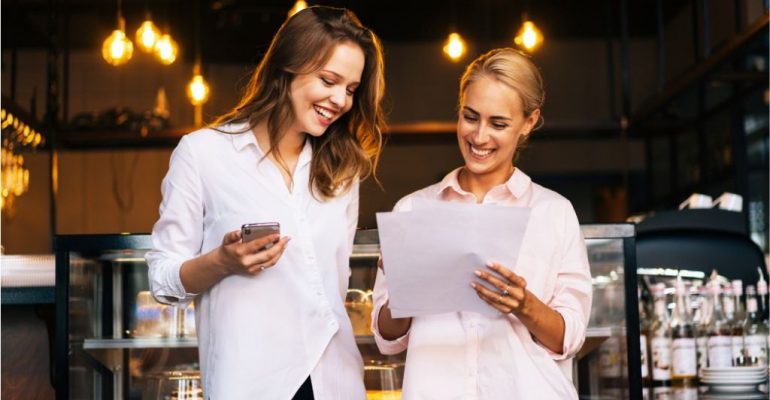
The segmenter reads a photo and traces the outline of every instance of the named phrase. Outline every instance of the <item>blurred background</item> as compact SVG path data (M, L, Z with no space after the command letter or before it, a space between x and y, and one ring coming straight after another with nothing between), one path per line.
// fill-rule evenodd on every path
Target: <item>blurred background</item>
M743 195L745 219L757 244L767 253L768 175L768 3L761 0L709 1L696 0L476 1L371 1L119 0L7 0L2 3L2 72L3 180L2 243L6 254L50 253L52 234L149 232L158 216L160 183L167 170L169 155L179 138L232 107L279 26L297 6L320 4L350 8L383 39L386 59L387 99L390 127L378 175L380 185L370 179L362 188L360 228L375 228L374 212L389 210L400 197L435 182L462 163L454 134L458 81L466 64L494 47L515 46L531 53L544 75L546 85L545 126L535 133L517 165L541 184L565 195L575 206L581 223L623 221L630 217L673 208L695 191L715 197L726 191Z

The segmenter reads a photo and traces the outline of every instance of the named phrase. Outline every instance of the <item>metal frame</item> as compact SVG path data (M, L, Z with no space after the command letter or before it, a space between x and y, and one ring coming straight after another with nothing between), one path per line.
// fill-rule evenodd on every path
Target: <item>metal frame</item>
M54 241L54 247L56 262L56 286L55 290L56 306L55 364L54 368L56 397L57 400L66 400L70 398L69 377L69 362L71 351L69 340L69 317L70 257L73 252L87 253L108 250L148 249L152 247L149 234L113 234L111 235L73 235L55 236ZM113 386L114 382L108 381L103 388L103 393L111 393L122 388ZM108 324L111 332L112 321L103 321L103 324ZM111 299L112 295L104 298Z
M642 382L640 360L641 360L639 316L638 311L636 253L635 230L634 224L588 224L580 226L585 239L621 239L623 243L624 269L624 280L626 335L628 390L629 400L642 400Z

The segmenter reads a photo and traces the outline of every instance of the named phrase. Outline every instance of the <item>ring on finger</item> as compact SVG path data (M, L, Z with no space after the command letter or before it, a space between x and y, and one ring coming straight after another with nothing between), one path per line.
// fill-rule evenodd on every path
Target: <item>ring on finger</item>
M501 297L502 296L504 297L509 296L510 293L509 292L507 286L506 286L501 293Z
M266 268L266 266L263 266L259 267L259 269L260 271L264 271Z

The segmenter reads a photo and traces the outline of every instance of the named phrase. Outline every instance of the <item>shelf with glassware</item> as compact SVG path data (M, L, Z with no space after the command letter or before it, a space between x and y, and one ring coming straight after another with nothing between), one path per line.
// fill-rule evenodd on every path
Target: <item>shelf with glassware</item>
M56 336L56 395L58 399L83 398L148 398L148 391L155 391L168 380L186 379L192 389L199 390L198 354L194 320L194 305L168 306L155 302L148 290L147 266L143 256L152 245L148 234L117 234L113 235L65 235L56 237L56 332L66 332ZM356 340L369 368L378 377L367 379L380 388L379 377L391 372L393 380L399 380L402 373L403 356L380 356L367 325L371 308L367 290L353 289L350 294L359 294L358 301L349 311L357 329ZM371 244L356 244L351 262L361 266L378 258Z
M197 359L197 340L194 334L192 307L182 308L164 306L150 301L144 254L151 245L149 235L67 235L56 237L57 287L57 332L67 332L56 337L57 398L132 398L157 385L157 381L181 374L194 381ZM575 381L581 394L607 393L608 388L630 394L638 377L639 363L625 361L638 358L639 348L627 343L629 337L638 337L638 324L633 225L585 225L582 229L587 242L594 283L595 310L592 314L586 343L576 359ZM384 356L379 353L369 328L371 320L371 290L374 284L379 248L376 230L358 231L351 261L352 272L346 305L365 364L367 387L383 388L382 382L391 381L395 389L399 389L406 355ZM629 306L633 314L625 307L629 292L633 294ZM612 303L602 302L602 298L611 299ZM635 283L628 287L629 278Z
M639 336L638 301L636 297L636 272L635 233L633 225L626 224L581 225L582 232L586 241L594 288L594 303L584 345L575 358L575 366L573 370L573 379L582 397L601 396L617 396L611 398L622 398L641 399L642 390L640 368L640 360L640 345ZM355 330L359 329L368 334L370 319L357 322L352 308L356 308L361 298L373 289L377 269L376 264L379 253L377 230L358 231L352 263L351 288L346 304ZM370 349L361 348L366 362L368 349L378 356L375 360L383 360L373 343ZM393 363L397 365L405 359L403 352ZM367 318L371 310L371 302L368 307L369 313L360 313Z

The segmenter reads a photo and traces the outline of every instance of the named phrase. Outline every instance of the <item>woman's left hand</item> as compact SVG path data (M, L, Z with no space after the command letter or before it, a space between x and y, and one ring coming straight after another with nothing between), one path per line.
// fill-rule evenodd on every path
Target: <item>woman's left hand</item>
M500 264L492 262L486 266L498 274L492 274L487 271L476 270L475 273L478 277L491 285L496 291L476 282L472 282L471 286L476 290L479 297L491 306L504 314L512 313L516 314L525 308L528 293L526 289L526 280Z

